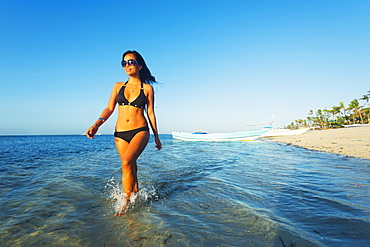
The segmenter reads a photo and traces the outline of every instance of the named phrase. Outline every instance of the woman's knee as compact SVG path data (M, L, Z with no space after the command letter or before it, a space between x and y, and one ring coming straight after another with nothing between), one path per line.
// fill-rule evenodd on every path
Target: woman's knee
M135 162L131 159L123 157L122 160L122 168L126 169L130 169L134 170L135 168Z

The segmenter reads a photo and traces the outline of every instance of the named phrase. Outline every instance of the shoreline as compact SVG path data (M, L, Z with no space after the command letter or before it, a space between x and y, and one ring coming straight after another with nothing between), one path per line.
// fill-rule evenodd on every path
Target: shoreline
M284 143L288 145L292 145L312 150L330 153L334 153L351 157L355 157L365 159L370 159L370 126L362 126L360 127L354 127L337 129L317 130L307 132L300 135L286 136L268 137L267 139L277 142Z

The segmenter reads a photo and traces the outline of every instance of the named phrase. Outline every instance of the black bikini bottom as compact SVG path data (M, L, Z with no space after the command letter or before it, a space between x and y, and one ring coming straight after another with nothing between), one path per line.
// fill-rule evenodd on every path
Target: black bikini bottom
M146 127L143 127L127 131L123 131L119 132L116 131L114 134L114 136L122 139L129 143L136 134L142 131L148 131L149 133L149 129L148 126L144 126Z

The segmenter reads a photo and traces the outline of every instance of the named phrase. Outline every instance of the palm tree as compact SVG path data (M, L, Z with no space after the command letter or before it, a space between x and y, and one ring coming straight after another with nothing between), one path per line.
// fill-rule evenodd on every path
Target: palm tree
M361 110L362 107L359 104L358 100L356 99L355 99L351 101L348 108L346 109L350 109L348 110L352 111L353 123L355 123L355 119L356 115L359 115L361 123L363 123L363 119L361 113L362 113Z
M340 123L339 124L341 117L340 119L340 115L341 107L339 106L333 106L331 111L329 111L333 114L333 118L332 121L335 125L339 125Z
M329 122L331 111L331 110L324 109L323 112L324 114L323 115L324 119L323 117L324 125L325 127L329 127Z
M312 116L314 115L314 111L312 110L310 110L308 114L309 114L309 118L308 116L307 118L309 125L310 128L314 123L314 118Z
M346 108L344 102L340 102L339 104L341 104L339 106L343 114L344 119L346 119ZM349 124L349 121L346 122Z
M316 120L318 124L321 128L324 128L325 124L325 118L323 112L323 110L319 109L316 112Z
M368 103L370 99L370 89L365 96L364 94L360 99L361 100L366 100L365 106L367 103L368 105Z
M364 110L364 114L367 115L367 119L368 117L367 122L369 125L370 123L370 107L365 108L362 110Z
M368 104L368 103L370 99L370 95L364 95L360 98L358 99L361 100L366 100L365 105Z
M366 101L363 107L363 111L365 116L367 115L367 122L370 123L370 112L369 108L370 109L369 105L370 95L370 89L365 96L364 94L360 99L360 100L364 100ZM368 108L365 108L366 105L368 105Z

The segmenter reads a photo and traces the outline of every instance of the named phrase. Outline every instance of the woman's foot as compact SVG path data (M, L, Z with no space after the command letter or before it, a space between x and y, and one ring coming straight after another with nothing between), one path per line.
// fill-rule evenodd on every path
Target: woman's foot
M125 212L115 213L114 216L124 216L127 212L128 211Z
M121 211L114 214L114 216L122 216L126 214L127 213L130 206L130 201L129 199L125 199L127 200L125 204L121 210Z

